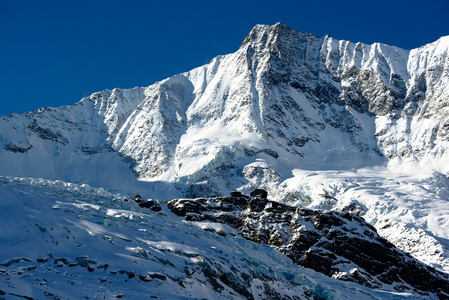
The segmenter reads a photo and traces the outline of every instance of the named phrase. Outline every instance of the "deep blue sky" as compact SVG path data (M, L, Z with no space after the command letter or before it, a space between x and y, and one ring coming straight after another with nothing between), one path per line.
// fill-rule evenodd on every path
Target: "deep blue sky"
M72 104L94 92L106 89L147 86L157 81L204 64L217 55L235 52L247 34L255 24L273 24L281 22L296 30L321 36L328 34L334 38L367 43L380 42L410 49L435 41L441 36L449 35L449 0L402 0L350 1L338 0L294 1L272 0L247 1L243 0L209 1L186 1L84 0L65 1L57 0L0 0L0 117L12 112L21 113L48 106L54 107Z

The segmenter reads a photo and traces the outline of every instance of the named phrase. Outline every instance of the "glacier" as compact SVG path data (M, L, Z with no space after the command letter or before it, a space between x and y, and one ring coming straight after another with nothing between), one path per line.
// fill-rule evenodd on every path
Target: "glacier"
M439 299L434 295L423 295L371 289L351 282L344 282L328 277L309 269L295 265L288 258L269 246L252 242L236 235L222 236L203 230L205 224L193 224L181 222L165 207L159 212L143 210L133 202L123 200L123 196L85 185L53 180L0 177L0 190L2 197L0 215L2 222L0 237L2 244L0 271L0 297L7 299L25 298L30 299L146 299L274 299L281 297L285 299L390 299ZM231 227L221 227L225 232L232 232ZM244 287L242 278L250 285ZM218 226L211 223L208 227Z
M0 174L5 189L9 190L11 182L27 182L5 195L20 194L19 190L33 187L35 181L52 183L43 188L43 193L64 181L69 185L90 187L94 196L99 189L112 200L139 194L146 198L164 201L182 197L209 197L225 195L234 190L248 193L255 188L267 189L270 198L278 202L320 210L340 210L352 205L357 213L375 227L380 234L396 246L436 269L449 273L449 209L447 204L449 193L449 107L449 37L443 37L435 42L416 49L408 50L378 43L370 45L337 40L329 36L317 37L309 33L300 33L279 22L274 25L256 25L235 53L218 56L205 65L160 81L146 87L106 90L92 94L74 105L0 117ZM3 255L4 262L13 256Z

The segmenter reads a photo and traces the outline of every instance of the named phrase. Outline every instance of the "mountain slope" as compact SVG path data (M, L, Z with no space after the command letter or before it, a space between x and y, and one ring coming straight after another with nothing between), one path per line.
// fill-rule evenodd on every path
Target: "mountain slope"
M14 115L2 118L2 156L3 174L13 173L30 175L30 170L18 170L8 164L11 157L18 161L23 157L70 154L78 160L80 155L113 151L125 157L141 179L160 178L189 185L211 175L212 171L231 162L264 153L272 157L293 160L293 167L320 168L350 168L396 161L421 161L432 166L442 173L447 172L447 119L446 98L448 94L448 38L442 38L437 42L409 51L381 44L368 45L336 40L328 36L321 38L297 32L282 24L271 26L255 26L236 53L213 59L209 64L157 83L147 88L107 91L96 93L73 106L54 109L45 109L20 116ZM76 169L69 179L85 180L86 174ZM56 171L51 170L39 177L47 177ZM328 163L339 158L339 165ZM348 155L352 156L350 162L344 157ZM31 164L26 160L21 166ZM195 158L193 165L188 158Z

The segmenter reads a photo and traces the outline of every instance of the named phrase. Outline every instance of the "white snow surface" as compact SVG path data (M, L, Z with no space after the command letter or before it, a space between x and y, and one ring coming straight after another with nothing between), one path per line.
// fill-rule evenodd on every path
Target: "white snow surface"
M208 64L142 88L105 90L91 95L72 106L42 109L21 115L13 114L0 118L0 172L2 187L0 202L5 223L15 229L6 232L2 223L1 254L5 262L18 256L29 258L33 263L21 262L20 266L36 265L37 255L44 256L47 251L58 257L89 256L97 261L128 270L144 271L149 261L135 258L140 247L151 253L161 253L182 264L191 260L187 254L180 257L164 248L162 240L187 245L206 255L211 247L224 247L221 237L203 233L201 229L217 225L180 223L167 216L138 212L120 199L138 194L148 198L166 200L185 196L192 197L228 194L232 189L247 193L256 188L265 188L273 200L316 208L341 209L351 203L359 205L363 217L396 246L438 269L449 272L449 179L449 56L449 36L411 51L381 44L367 45L296 32L280 23L273 26L257 25L235 53L216 57ZM226 250L238 266L245 267L232 253L248 253L248 247L257 255L274 255L274 251L226 237ZM294 274L306 272L311 280L345 294L352 286L327 279L290 265L281 258L280 268ZM17 275L14 279L24 286L22 293L50 292L45 286L37 292L37 285ZM70 276L54 267L54 280L65 286ZM53 238L56 234L70 242L69 247L57 247ZM158 292L178 294L178 282L171 292L166 280ZM168 271L174 279L179 269L176 265ZM93 283L83 290L94 289L100 294L99 285ZM120 291L108 288L102 289L106 296ZM276 284L280 288L292 287L280 279ZM160 263L150 259L153 269L161 268ZM99 249L106 251L104 260L95 252ZM195 280L190 289L195 290L202 285ZM111 237L117 243L113 246L104 235ZM30 232L46 229L36 237ZM60 229L51 234L51 224ZM77 232L71 236L63 227ZM148 291L157 287L153 280ZM205 294L211 291L207 287L201 287ZM207 294L193 296L209 298ZM66 286L77 293L77 288ZM155 234L153 228L163 232ZM157 241L157 245L144 241Z
M242 278L246 279L250 286L245 286L256 299L266 299L267 281L272 295L328 299L386 299L420 298L415 295L372 290L355 284L336 280L302 267L292 264L290 260L271 247L253 243L237 235L222 236L203 230L205 227L225 225L183 222L166 210L156 212L139 208L133 201L125 202L122 195L112 194L102 189L60 181L25 178L0 177L0 217L1 223L0 238L1 242L0 261L0 290L7 299L25 298L42 299L52 298L63 299L113 299L117 298L130 299L248 299L230 286L242 284ZM208 280L208 276L225 276L228 283L218 282L222 288L220 292L212 288L213 283Z
M293 198L289 194L295 194L297 200L295 204L312 208L341 210L351 204L359 205L363 209L361 214L365 220L375 226L381 236L385 237L399 248L411 254L420 260L442 271L449 272L449 181L446 176L430 170L425 171L420 167L408 166L408 168L398 169L380 167L359 169L352 171L307 171L297 169L293 171L294 176L284 182L278 197L280 201Z

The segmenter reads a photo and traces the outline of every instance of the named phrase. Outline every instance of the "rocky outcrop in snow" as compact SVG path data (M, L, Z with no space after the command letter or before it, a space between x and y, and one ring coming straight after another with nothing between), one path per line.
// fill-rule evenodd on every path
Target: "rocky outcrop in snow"
M294 207L265 199L244 197L226 197L222 198L180 199L169 201L169 208L177 215L194 222L213 222L226 224L238 230L246 238L255 242L267 244L277 249L288 257L295 263L341 280L356 282L371 288L382 289L391 289L401 292L409 291L437 293L441 299L449 298L449 276L423 264L397 248L377 234L376 229L355 214L332 211L323 211ZM227 235L218 229L217 234Z

